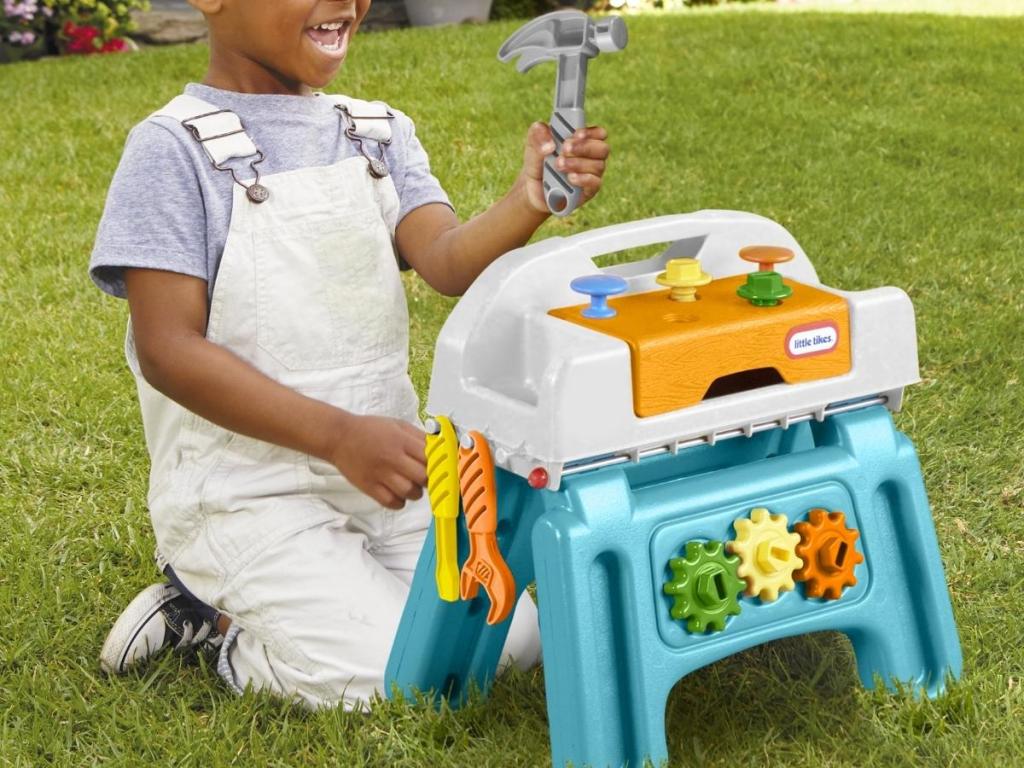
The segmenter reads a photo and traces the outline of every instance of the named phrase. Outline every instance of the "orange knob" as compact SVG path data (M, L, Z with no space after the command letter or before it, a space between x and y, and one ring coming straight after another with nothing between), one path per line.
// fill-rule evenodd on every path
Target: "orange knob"
M740 258L749 262L757 263L760 271L773 271L774 265L790 261L795 257L793 251L787 248L776 246L753 245L742 248L739 252Z

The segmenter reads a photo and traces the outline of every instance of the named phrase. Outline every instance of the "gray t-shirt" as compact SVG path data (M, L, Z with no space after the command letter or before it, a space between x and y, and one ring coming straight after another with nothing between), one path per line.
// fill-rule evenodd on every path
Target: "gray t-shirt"
M119 166L110 184L104 213L100 222L89 267L92 279L105 293L124 298L123 267L139 267L172 271L205 279L210 297L227 236L232 206L232 174L214 169L198 141L175 119L158 115L140 122L130 131ZM258 167L262 176L303 168L330 165L359 153L354 143L344 135L345 121L329 99L303 96L237 93L190 82L183 92L238 115L250 138L266 157ZM411 210L428 203L452 205L437 179L431 173L426 153L415 135L413 123L405 114L393 108L392 140L384 155L400 200L399 221ZM250 158L236 158L226 162L243 180L252 178ZM376 141L363 143L372 156L377 157Z

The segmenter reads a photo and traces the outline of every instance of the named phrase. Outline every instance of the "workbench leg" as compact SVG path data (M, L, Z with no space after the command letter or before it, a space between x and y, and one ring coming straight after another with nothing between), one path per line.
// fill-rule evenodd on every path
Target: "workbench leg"
M459 706L472 686L486 693L492 684L512 618L493 626L485 624L489 601L482 588L477 598L467 601L446 602L439 598L435 578L436 552L432 525L417 564L409 596L396 636L385 675L388 696L396 689L411 699L418 692L427 693L436 704L445 696L453 707ZM516 581L516 601L534 578L530 537L531 529L542 507L537 501L537 494L529 494L524 480L498 469L498 542ZM458 528L459 563L465 563L469 550L464 518L460 513Z
M876 494L872 510L861 518L876 518L862 522L866 535L874 538L867 546L876 545L885 536L891 550L872 560L873 576L885 593L883 598L866 604L860 616L861 625L847 631L855 650L861 682L871 689L879 677L890 690L900 683L933 697L945 691L948 678L959 678L962 666L961 651L932 521L922 485L913 477L912 468L907 466L907 475L884 483Z
M645 756L658 765L668 758L663 719L668 690L662 690L661 680L645 681L641 628L652 623L650 601L637 600L637 589L646 594L649 582L646 550L638 555L614 544L617 533L630 519L629 485L623 473L608 472L598 480L580 479L573 494L547 494L549 508L534 527L533 539L553 766L561 768L570 760L574 766L643 766Z
M933 696L943 693L948 677L959 678L962 668L962 656L933 521L915 448L908 438L895 429L890 415L882 407L835 416L818 428L821 443L842 445L875 475L876 492L857 512L861 519L862 547L870 561L874 599L866 601L847 627L842 628L853 644L862 683L873 688L878 677L892 690L898 682Z

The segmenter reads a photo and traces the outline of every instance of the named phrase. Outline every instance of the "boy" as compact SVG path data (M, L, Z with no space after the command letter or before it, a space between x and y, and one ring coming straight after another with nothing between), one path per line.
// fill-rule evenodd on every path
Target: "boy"
M99 287L130 302L126 354L136 378L152 467L148 503L168 584L154 584L135 598L115 623L100 655L104 669L119 673L166 647L219 646L218 670L232 689L262 688L315 705L362 707L383 688L383 672L431 514L425 496L425 439L418 417L418 401L408 376L408 315L394 251L443 295L461 295L492 259L525 243L547 216L541 185L543 157L554 149L547 127L536 123L527 133L523 168L509 193L481 215L461 225L430 168L408 117L383 105L314 93L334 78L371 0L189 0L206 16L210 30L210 63L205 79L133 129L110 190L89 270ZM588 127L564 143L562 166L588 199L598 192L609 152L604 129ZM528 667L540 655L535 607L525 594L512 621L504 656Z

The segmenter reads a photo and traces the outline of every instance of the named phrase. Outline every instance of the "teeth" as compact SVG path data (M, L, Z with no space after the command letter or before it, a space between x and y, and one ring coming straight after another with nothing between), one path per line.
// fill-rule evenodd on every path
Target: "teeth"
M340 31L336 42L332 44L325 44L314 38L314 42L320 47L326 51L340 51L344 40L344 31L349 25L349 20L338 22L322 23L312 28L319 31Z

